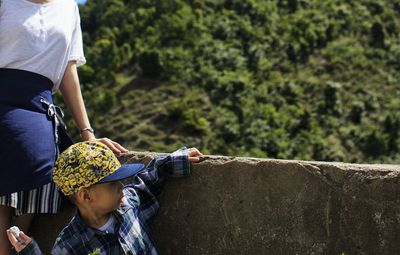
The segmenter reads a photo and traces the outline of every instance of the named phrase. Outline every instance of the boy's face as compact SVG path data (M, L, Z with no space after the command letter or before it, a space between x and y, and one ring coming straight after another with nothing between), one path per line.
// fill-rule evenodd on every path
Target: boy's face
M112 182L106 183L93 185L90 189L91 203L92 208L99 212L107 213L117 209L120 205L122 201L123 196L123 189L122 191L123 186L122 182L118 181L114 181L116 182Z

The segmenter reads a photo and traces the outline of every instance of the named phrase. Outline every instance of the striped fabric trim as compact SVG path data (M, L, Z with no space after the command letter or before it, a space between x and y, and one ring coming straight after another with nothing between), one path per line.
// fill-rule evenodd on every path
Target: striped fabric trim
M37 188L27 191L23 191L17 192L2 196L0 196L0 205L8 206L14 208L14 215L18 215L30 213L55 213L59 212L62 197L57 186L52 182L41 187Z

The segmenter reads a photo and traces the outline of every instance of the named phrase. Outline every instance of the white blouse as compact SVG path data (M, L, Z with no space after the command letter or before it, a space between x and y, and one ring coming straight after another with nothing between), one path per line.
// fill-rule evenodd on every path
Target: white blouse
M54 82L53 93L59 88L62 79L68 62L71 61L76 61L78 66L86 62L83 51L82 38L82 34L80 24L79 10L75 0L53 0L47 3L39 4L26 0L0 0L0 68L10 68L24 70L37 73L47 77Z

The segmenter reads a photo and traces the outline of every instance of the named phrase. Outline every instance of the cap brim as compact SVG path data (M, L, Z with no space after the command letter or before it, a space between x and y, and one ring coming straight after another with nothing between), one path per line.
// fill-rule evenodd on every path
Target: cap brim
M111 174L107 176L98 182L100 185L100 183L104 183L121 180L132 176L137 174L137 173L143 169L144 169L144 165L142 164L122 164L121 167Z

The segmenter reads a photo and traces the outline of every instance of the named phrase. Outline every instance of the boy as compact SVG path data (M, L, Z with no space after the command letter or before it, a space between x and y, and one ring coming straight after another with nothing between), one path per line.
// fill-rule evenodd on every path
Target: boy
M63 152L56 161L53 173L53 179L60 189L77 207L77 212L71 221L61 232L56 240L51 253L55 255L72 254L82 255L95 254L157 254L154 244L148 232L147 222L156 212L159 206L156 197L160 192L162 183L168 175L187 176L190 172L190 162L198 162L201 154L197 149L181 149L169 155L158 157L150 162L146 168L141 164L127 164L121 165L111 150L101 143L97 142L81 142L73 145ZM11 243L19 254L32 254L37 255L42 254L36 242L21 232L19 236L25 243L20 244L8 229L7 233ZM125 186L119 180L135 175L134 181L130 184Z

